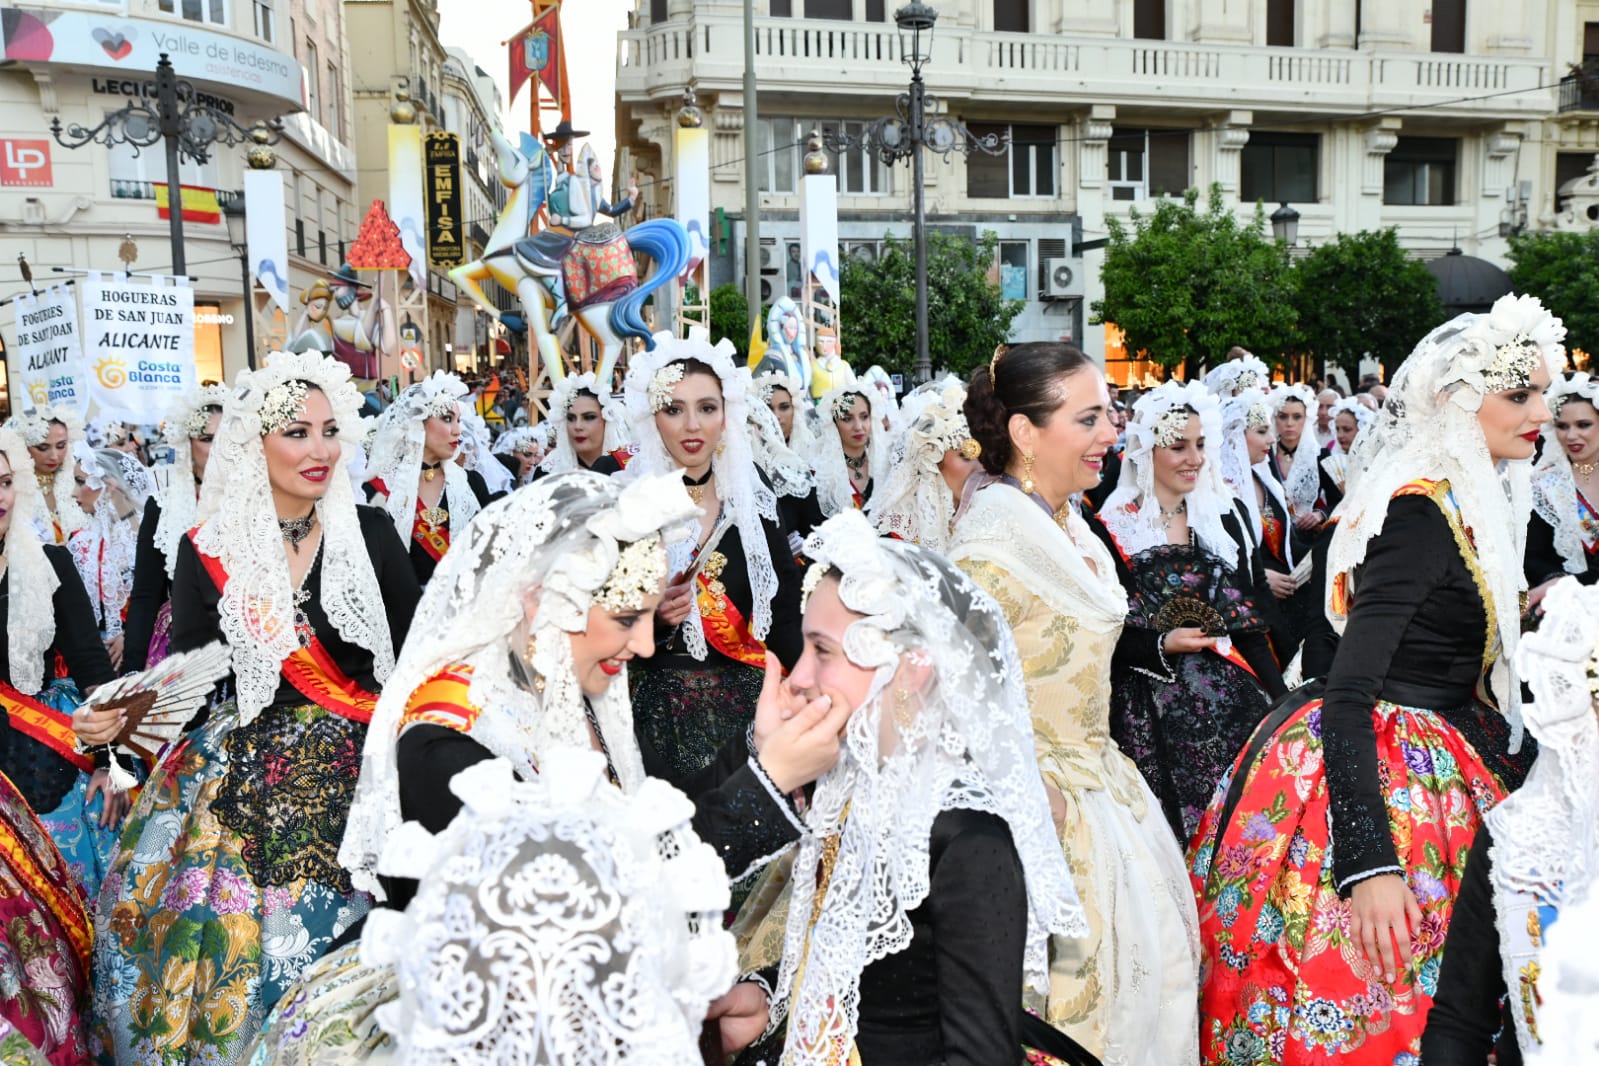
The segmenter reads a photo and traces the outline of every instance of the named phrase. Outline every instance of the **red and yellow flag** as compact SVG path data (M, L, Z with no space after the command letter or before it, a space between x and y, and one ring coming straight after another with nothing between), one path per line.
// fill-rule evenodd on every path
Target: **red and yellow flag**
M186 222L217 223L221 222L221 209L215 189L185 185L180 185L181 219ZM158 182L154 186L159 219L167 220L170 216L168 184Z

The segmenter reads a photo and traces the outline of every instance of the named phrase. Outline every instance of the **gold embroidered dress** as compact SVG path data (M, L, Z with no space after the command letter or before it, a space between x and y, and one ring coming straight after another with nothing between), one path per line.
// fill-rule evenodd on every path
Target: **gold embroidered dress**
M1197 918L1181 850L1146 783L1109 736L1110 664L1127 608L1110 555L1074 512L1063 530L1039 504L1008 484L994 483L979 490L957 523L949 557L999 602L1014 631L1026 679L1040 769L1046 781L1063 795L1067 807L1061 841L1091 928L1085 939L1055 938L1051 944L1051 987L1045 1017L1111 1066L1178 1066L1197 1062Z

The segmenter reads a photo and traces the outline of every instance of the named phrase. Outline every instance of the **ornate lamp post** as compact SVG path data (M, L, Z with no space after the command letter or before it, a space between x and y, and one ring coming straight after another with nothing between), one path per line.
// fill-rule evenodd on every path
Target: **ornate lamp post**
M946 161L956 150L967 156L976 151L998 156L1009 150L1009 137L992 134L977 136L954 118L938 114L938 99L926 92L921 71L929 60L937 11L920 0L914 0L895 12L903 61L913 69L909 90L896 98L896 114L875 120L856 136L830 132L824 139L828 150L835 154L862 147L890 166L909 158L912 168L914 216L913 231L915 264L917 349L913 377L918 385L931 379L928 314L926 229L923 148L936 152Z
M1298 230L1301 214L1284 201L1279 208L1272 213L1270 221L1275 239L1285 242L1291 249L1297 242Z
M231 116L198 102L191 83L177 79L167 54L162 52L156 69L156 94L154 107L143 98L111 113L98 125L89 128L73 122L64 128L58 116L52 121L51 130L59 145L74 149L92 142L106 145L129 144L135 154L165 138L166 169L173 275L187 274L183 242L181 190L179 183L180 158L187 158L200 165L208 161L212 144L237 145L249 140L262 148L281 140L281 122L259 122L248 128L237 123Z

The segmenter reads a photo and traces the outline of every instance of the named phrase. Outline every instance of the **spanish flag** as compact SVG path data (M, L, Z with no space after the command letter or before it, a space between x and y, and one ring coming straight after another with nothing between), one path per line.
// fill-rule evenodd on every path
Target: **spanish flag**
M221 210L215 189L185 185L180 185L181 219L186 222L221 223ZM159 218L165 220L170 217L168 185L164 183L154 184Z

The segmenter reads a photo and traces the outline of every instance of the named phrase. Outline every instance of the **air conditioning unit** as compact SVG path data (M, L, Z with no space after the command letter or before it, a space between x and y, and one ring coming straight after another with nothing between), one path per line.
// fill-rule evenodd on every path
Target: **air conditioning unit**
M761 240L760 251L760 269L764 272L775 272L778 268L776 241L770 238L766 238Z
M760 282L761 299L762 305L768 305L773 302L774 294L773 282L767 278L762 278Z
M1045 282L1043 295L1045 299L1063 299L1082 296L1084 288L1078 276L1078 272L1071 259L1061 258L1046 259L1044 265Z

